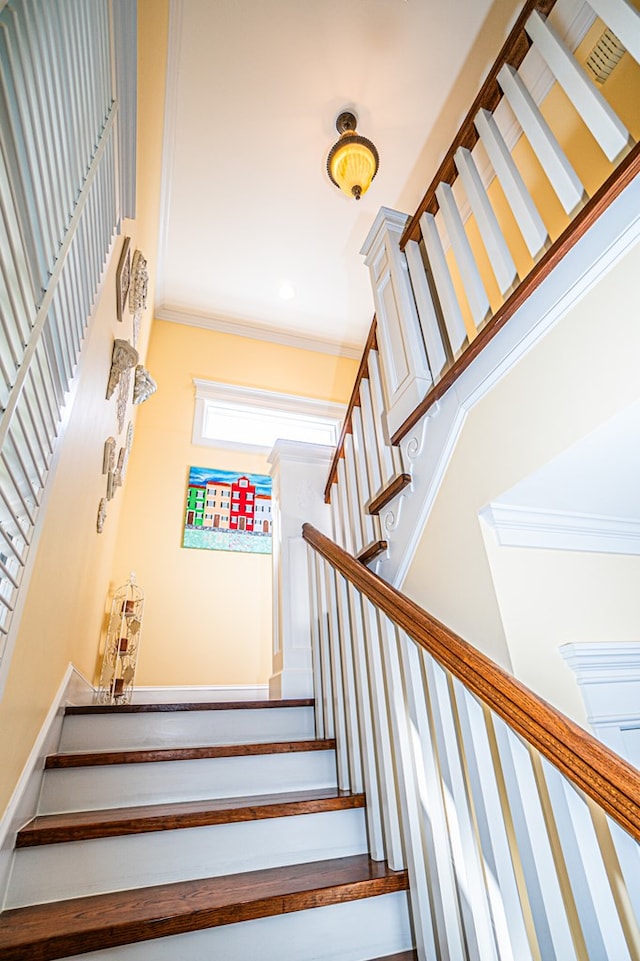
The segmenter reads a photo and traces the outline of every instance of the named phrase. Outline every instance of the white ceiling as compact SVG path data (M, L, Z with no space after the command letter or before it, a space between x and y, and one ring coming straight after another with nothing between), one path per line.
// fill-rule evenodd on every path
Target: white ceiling
M434 125L442 112L451 137L503 41L518 0L215 0L172 0L163 167L163 192L157 301L158 316L229 329L229 323L265 339L298 338L317 349L320 341L333 350L360 348L372 319L373 303L367 271L358 252L380 205L413 212L433 173L440 153L433 157ZM334 119L346 106L358 114L358 131L375 142L381 157L380 170L367 195L359 203L338 192L325 175L326 154L337 137ZM295 298L285 301L278 293L284 281L294 286ZM470 88L463 103L458 95L465 83ZM474 59L467 58L474 43Z

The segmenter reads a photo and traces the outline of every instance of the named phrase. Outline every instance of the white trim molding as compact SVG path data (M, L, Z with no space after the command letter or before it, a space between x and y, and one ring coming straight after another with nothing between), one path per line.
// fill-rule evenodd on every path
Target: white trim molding
M63 723L65 705L69 703L80 704L91 703L95 690L91 684L73 665L69 663L11 796L0 822L0 906L4 905L13 859L17 831L28 821L36 815L44 771L45 757L57 750Z
M192 443L197 446L212 446L268 454L279 437L296 443L336 445L346 410L346 405L319 399L198 379L194 378L195 404ZM258 436L261 432L273 434L263 443L251 442L249 434ZM219 426L220 434L215 431L216 420Z
M240 318L228 319L212 314L162 303L155 309L155 318L164 321L207 329L214 331L266 342L270 342L299 349L355 359L360 359L363 345L330 341L296 333L288 329L271 327Z
M562 656L574 673L583 697L589 722L597 736L624 757L640 767L640 641L623 642L578 642L562 645L559 649Z
M248 701L268 699L269 693L268 684L259 684L174 686L139 686L134 688L132 699L132 703L136 704L199 703L208 703L222 701Z
M480 512L480 516L495 530L498 542L501 546L550 549L557 550L640 555L640 521L636 519L602 516L504 504L498 501L491 503Z

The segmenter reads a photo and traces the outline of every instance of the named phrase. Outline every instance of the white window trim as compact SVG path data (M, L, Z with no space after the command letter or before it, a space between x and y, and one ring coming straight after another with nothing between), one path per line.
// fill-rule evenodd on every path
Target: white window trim
M205 433L208 412L216 408L238 414L245 412L249 416L273 412L280 415L292 414L291 420L297 423L307 418L310 424L316 426L321 423L330 429L332 439L330 443L336 445L346 410L346 405L311 398L252 388L247 388L194 378L195 396L195 408L192 441L195 446L207 446L225 449L238 449L258 453L267 453L272 449L272 445L249 444L225 439L217 439Z

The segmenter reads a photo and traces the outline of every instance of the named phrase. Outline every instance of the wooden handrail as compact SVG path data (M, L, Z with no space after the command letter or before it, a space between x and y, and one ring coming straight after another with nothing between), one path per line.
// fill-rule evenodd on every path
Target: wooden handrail
M309 524L303 526L303 538L378 608L466 687L597 804L636 840L640 842L640 772L529 689L401 593L374 574L336 544Z
M368 364L369 352L373 349L377 349L377 323L375 314L365 344L350 399L347 408L340 436L331 465L325 491L325 502L330 504L332 484L337 480L337 472L339 460L343 455L343 448L346 435L351 432L351 420L353 408L360 405L359 393L361 381L368 376Z
M428 411L445 393L488 343L548 276L568 252L640 172L640 143L637 143L589 200L497 311L486 325L395 432L391 438L391 443L397 445Z
M400 241L400 247L403 251L409 239L419 240L421 235L419 221L422 214L427 211L435 215L438 209L435 191L439 183L444 182L452 185L458 175L454 160L454 155L459 146L472 150L478 140L478 136L474 123L475 117L480 109L485 109L493 113L502 97L502 92L497 81L497 74L505 63L509 63L514 69L518 69L530 47L530 42L524 28L526 22L534 9L546 17L555 5L556 0L527 0L506 41L464 120L413 217L408 221Z

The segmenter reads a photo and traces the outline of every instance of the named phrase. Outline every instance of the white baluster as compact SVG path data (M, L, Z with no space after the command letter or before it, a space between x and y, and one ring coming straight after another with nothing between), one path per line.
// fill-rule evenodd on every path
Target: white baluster
M362 527L362 519L358 503L358 498L353 467L353 460L348 463L347 446L352 447L350 434L345 439L345 456L339 461L338 470L339 484L345 492L345 527L351 534L346 537L351 543L351 552L357 554L365 545ZM349 445L346 444L349 439Z
M466 788L464 758L461 754L448 675L433 659L427 659L425 665L428 687L433 706L433 716L454 864L461 896L461 908L470 961L497 961L497 952L492 920L481 858L478 849L473 817Z
M640 15L629 0L588 0L589 5L618 38L636 62L640 63Z
M466 195L488 255L501 292L504 296L513 286L518 278L516 267L479 173L472 154L468 149L461 147L455 153L454 160L465 190Z
M458 680L453 681L462 737L466 747L467 768L480 840L488 874L496 882L487 884L501 960L533 961L533 955L527 934L526 924L514 869L507 826L508 813L504 811L504 803L497 777L498 769L492 751L484 708Z
M398 795L396 789L396 775L391 737L391 728L381 647L382 643L379 612L366 598L362 597L363 617L368 668L371 691L371 705L379 775L380 795L386 856L389 866L394 870L402 870L405 866L398 807Z
M339 644L342 666L342 677L344 697L350 782L351 790L355 793L362 793L363 787L362 760L361 756L357 698L354 665L353 636L347 593L347 583L342 575L335 572L338 622L339 626Z
M334 541L340 546L344 547L344 536L342 524L342 518L339 510L335 510L338 503L339 495L338 475L336 470L335 479L330 488L330 503L332 522L332 532Z
M512 157L493 116L489 111L481 109L476 116L474 122L488 156L514 215L527 247L534 259L542 252L549 242L549 235L540 215Z
M453 355L457 356L467 341L467 333L462 315L446 260L444 249L440 238L434 216L425 212L420 219L420 224L429 262L448 334L451 348Z
M396 626L382 614L381 619L381 644L389 704L389 710L395 754L404 851L408 871L414 933L419 957L426 959L434 957L436 952L429 893L427 882L428 867L422 839L422 820L419 802L415 764L416 760L406 709L399 655L400 640Z
M461 918L439 770L422 661L430 656L403 633L400 649L412 738L413 749L416 756L416 773L418 794L422 811L422 827L424 833L436 937L441 957L454 961L466 961L467 957Z
M450 184L441 182L436 189L436 195L449 237L466 295L468 300L475 326L480 327L490 314L491 310L489 300L470 244Z
M584 798L562 775L559 771L545 760L541 759L541 765L549 795L555 822L589 958L614 958L618 961L632 961L611 888L612 879L606 870L588 805Z
M363 441L369 475L371 489L374 494L378 493L383 486L382 481L381 462L372 401L370 384L368 378L363 378L360 385L360 400L362 416L363 436Z
M327 606L330 653L331 677L336 746L336 752L338 787L342 790L350 790L347 728L345 707L339 632L335 575L332 567L325 560L321 565L321 583L323 583Z
M315 561L315 551L308 545L307 550L307 558L309 570L308 580L310 595L310 600L309 604L313 676L314 680L315 718L316 737L325 738L324 707L324 700L323 696L324 684L321 650L320 625L319 594Z
M580 205L586 196L584 187L530 93L518 73L510 65L505 64L498 73L497 79L512 109L566 212L570 214Z
M355 467L359 498L359 504L365 538L365 542L368 544L377 539L377 526L380 522L368 513L365 506L369 501L374 491L369 474L364 442L364 437L361 408L355 405L352 412L352 435L355 459Z
M330 738L335 738L334 711L331 666L331 645L329 633L328 614L328 603L326 593L326 585L324 575L324 563L317 553L313 551L315 574L315 581L318 593L317 603L318 609L319 646L322 669L322 688L321 693L323 710L325 737Z
M381 463L382 483L384 487L394 477L394 464L392 454L392 450L387 432L384 415L384 404L379 363L379 357L376 351L371 351L369 355L369 381L371 389L372 404L374 419L374 427L376 431L378 449Z
M357 693L358 716L364 787L366 798L366 812L370 854L373 860L384 860L385 856L380 797L375 745L372 723L372 710L361 595L352 585L346 584L347 589L351 624L355 682Z
M445 367L448 359L441 332L419 244L416 240L410 240L405 247L405 252L420 322L425 342L429 365L434 382L437 382Z
M354 531L350 516L345 476L344 460L341 459L338 466L338 483L336 486L335 498L336 506L336 517L339 517L339 521L343 534L343 540L340 546L351 554L355 554L355 544Z
M500 718L494 716L493 721L518 851L541 956L546 961L576 961L577 956L567 916L567 912L559 882L542 806L528 748Z
M534 42L535 47L542 56L609 160L614 161L629 144L630 136L628 131L595 85L588 77L566 46L553 26L534 9L525 26L526 32Z

